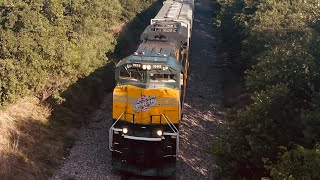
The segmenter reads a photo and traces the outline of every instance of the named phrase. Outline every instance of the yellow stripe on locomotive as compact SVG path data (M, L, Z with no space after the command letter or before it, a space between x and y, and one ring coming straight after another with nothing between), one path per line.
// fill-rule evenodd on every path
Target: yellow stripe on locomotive
M163 115L167 116L174 124L178 124L180 117L180 90L168 88L164 87L159 89L146 89L130 85L122 85L115 87L113 94L113 118L116 119L121 116L124 111L126 114L119 119L122 120L134 123L143 124L168 124L162 116Z

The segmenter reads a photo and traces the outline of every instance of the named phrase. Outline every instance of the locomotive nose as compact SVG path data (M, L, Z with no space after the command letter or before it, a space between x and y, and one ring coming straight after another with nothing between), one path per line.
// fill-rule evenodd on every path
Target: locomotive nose
M170 89L166 88L158 89L143 89L138 87L127 85L129 86L119 88L115 88L114 92L113 101L113 114L114 118L119 117L125 111L125 115L121 119L129 122L145 124L166 124L165 120L163 117L163 115L167 116L173 123L179 123L180 105L180 95L178 90Z

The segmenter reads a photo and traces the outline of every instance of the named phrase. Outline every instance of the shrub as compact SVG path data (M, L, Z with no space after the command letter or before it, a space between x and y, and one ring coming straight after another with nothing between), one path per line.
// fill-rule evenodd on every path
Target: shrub
M319 71L320 67L319 58L320 37L319 28L320 10L318 2L290 1L255 1L251 0L237 1L230 0L221 2L222 11L219 20L221 24L220 33L230 34L230 24L234 25L233 29L239 38L231 36L222 36L222 40L240 45L239 50L233 57L245 67L246 87L251 94L252 99L250 104L245 108L237 112L226 126L221 136L214 141L213 153L220 170L220 177L258 179L265 176L277 179L313 179L319 176L317 172L319 161L317 152L319 148L312 149L319 141L319 89L320 76ZM305 173L297 173L301 171L309 172L309 176ZM227 52L234 53L229 51L235 49L231 46ZM288 164L293 163L293 168ZM311 158L314 154L315 158Z

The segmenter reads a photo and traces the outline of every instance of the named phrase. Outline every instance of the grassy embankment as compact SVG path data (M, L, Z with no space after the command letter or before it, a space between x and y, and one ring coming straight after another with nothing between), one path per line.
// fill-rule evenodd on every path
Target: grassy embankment
M140 1L127 1L124 0L120 1L125 8L122 13L123 17L121 21L114 25L112 29L116 37L117 43L114 52L110 51L106 52L108 59L108 63L95 70L88 75L80 78L70 85L56 89L54 93L43 99L43 96L35 96L40 93L28 93L24 98L18 98L0 109L0 179L45 179L51 176L54 170L68 153L68 148L70 148L79 128L84 126L90 122L90 116L99 106L105 94L111 92L114 86L114 80L113 69L116 61L132 52L139 41L139 36L149 22L159 9L161 2L151 3L154 1L148 0L144 5L138 6L143 11L130 9L134 5L128 6L130 2L141 3Z

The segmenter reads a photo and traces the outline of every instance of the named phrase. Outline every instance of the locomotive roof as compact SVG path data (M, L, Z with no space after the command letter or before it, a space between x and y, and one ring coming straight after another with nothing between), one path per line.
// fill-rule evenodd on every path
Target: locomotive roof
M193 18L194 4L194 0L168 0L164 2L163 6L158 13L152 20L151 18L151 25L158 22L165 21L172 21L181 22L181 25L187 28L187 37L190 38L191 36L191 32L193 24ZM189 41L188 44L189 46Z
M175 52L178 47L175 43L156 41L147 41L142 43L141 43L136 52L133 54L121 60L117 65L117 67L129 63L155 63L166 64L176 70L181 71L181 62L177 61L175 57Z
M166 21L157 22L153 24L148 26L141 35L141 40L155 40L173 42L182 46L183 44L188 42L188 30L185 26L181 26L181 22L177 22L170 20L164 20Z
M138 48L134 54L137 55L141 56L141 55L145 56L158 57L165 57L174 56L174 53L178 48L175 43L168 42L154 41L146 41L142 43L141 43Z
M193 6L193 0L168 0L166 1L165 1L163 6L156 16L155 19L171 18L172 19L188 19L188 15L190 8L190 6Z

